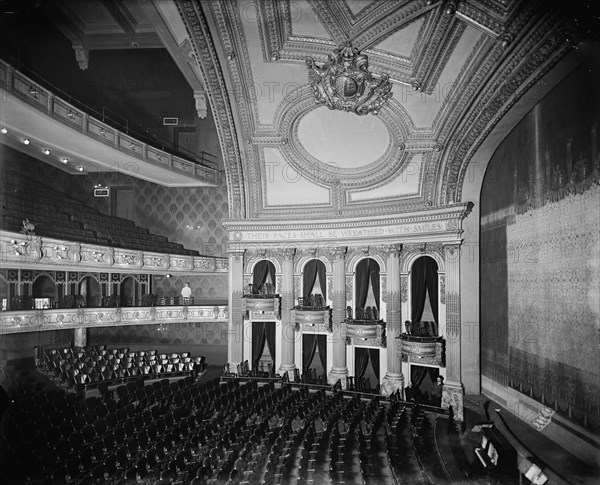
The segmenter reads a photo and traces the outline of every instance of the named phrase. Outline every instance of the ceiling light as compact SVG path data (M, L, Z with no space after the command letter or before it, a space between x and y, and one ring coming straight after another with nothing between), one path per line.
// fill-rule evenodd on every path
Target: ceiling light
M67 164L68 163L68 159L66 158L62 158L62 160L61 160L63 164Z
M43 152L45 155L49 155L51 154L51 150L47 148L46 149L45 148Z
M30 144L30 140L28 138L24 138L26 139L23 139L23 143L26 145L29 145Z
M7 128L4 127L0 130L2 134L7 134L8 132Z

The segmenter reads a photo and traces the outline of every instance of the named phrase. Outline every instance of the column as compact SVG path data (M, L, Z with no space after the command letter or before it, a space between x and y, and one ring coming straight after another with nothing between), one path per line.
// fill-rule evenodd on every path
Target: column
M386 306L387 304L386 325L387 359L387 372L382 382L381 391L382 395L388 396L399 389L402 396L403 395L404 383L404 377L402 373L402 365L398 350L400 343L397 339L402 332L401 286L400 279L400 264L402 245L398 244L383 248L387 255L387 283Z
M328 378L330 384L335 384L339 378L344 389L346 388L346 379L348 375L348 370L346 362L346 341L344 328L346 315L345 274L345 263L346 247L337 247L333 248L329 248L328 253L333 262L333 290L331 298L332 302L333 360L333 366L329 373Z
M84 328L75 328L74 331L74 346L77 347L85 347L87 344L87 328L83 327Z
M444 244L444 253L446 274L445 281L446 313L446 380L443 387L442 406L446 408L451 406L454 413L454 420L463 421L463 399L464 391L461 379L461 320L460 297L460 242L453 243Z
M235 372L239 363L243 361L243 319L242 308L243 286L243 271L244 249L229 247L227 251L229 262L228 270L229 286L228 304L229 308L228 335L228 361L231 371Z
M294 286L294 266L295 248L287 248L283 250L281 301L282 307L281 312L282 334L281 357L281 364L278 372L282 374L287 371L290 380L294 380L295 360L295 322L292 321L292 309L295 303Z

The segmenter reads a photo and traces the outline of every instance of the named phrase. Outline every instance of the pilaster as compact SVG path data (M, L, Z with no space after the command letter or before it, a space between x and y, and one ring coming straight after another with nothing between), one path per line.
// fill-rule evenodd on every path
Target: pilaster
M443 387L442 406L446 408L451 406L454 413L454 418L459 421L463 421L463 400L464 390L461 380L461 319L460 296L460 258L461 242L443 244L445 263L446 334L446 380Z
M227 251L229 262L228 268L229 290L228 304L229 308L228 337L228 362L231 369L236 369L238 364L244 360L243 355L243 319L242 308L243 286L243 269L244 249L230 247Z
M333 291L331 296L332 304L333 365L328 375L329 384L335 384L339 379L344 389L346 386L346 379L348 375L348 370L346 360L346 341L344 329L344 322L346 317L345 270L345 260L347 249L346 247L333 247L326 250L333 263Z
M282 309L281 313L282 331L281 358L281 364L279 370L280 375L287 371L290 380L294 380L295 360L295 323L292 317L292 310L295 301L294 284L294 268L295 248L287 248L282 251L282 284L281 293Z
M401 284L400 277L400 260L402 256L402 244L397 244L382 248L387 255L387 288L386 301L387 305L386 316L387 367L386 375L382 381L381 390L382 395L388 396L399 389L402 394L404 386L404 377L402 371L402 365L398 352L399 342L397 339L402 332Z

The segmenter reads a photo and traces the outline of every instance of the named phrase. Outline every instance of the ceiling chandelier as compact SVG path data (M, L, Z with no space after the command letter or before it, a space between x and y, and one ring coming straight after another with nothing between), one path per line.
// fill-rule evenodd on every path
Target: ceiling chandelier
M321 67L317 66L313 58L309 57L305 60L309 71L309 82L313 89L316 104L324 104L330 109L347 111L360 115L371 113L377 115L382 107L392 95L391 90L392 86L388 74L375 75L368 70L368 56L359 53L361 52L348 41L328 55L328 59Z

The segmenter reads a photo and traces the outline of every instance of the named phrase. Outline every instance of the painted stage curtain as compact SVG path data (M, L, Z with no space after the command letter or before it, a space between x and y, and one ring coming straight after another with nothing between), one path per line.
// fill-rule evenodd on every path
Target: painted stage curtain
M267 281L267 276L270 275L271 280L274 286L275 285L276 279L275 268L272 262L267 260L262 260L257 263L254 268L253 273L253 284L255 288L259 287Z
M309 297L313 289L317 276L319 279L319 284L321 288L321 293L325 302L326 298L326 272L324 263L317 259L312 259L304 266L303 273L303 297Z
M379 266L377 262L369 257L359 262L356 269L355 281L356 283L356 300L358 308L364 308L367 299L369 283L370 283L373 290L373 294L375 299L377 308L380 309L380 275Z
M308 372L308 369L312 363L317 345L317 336L314 334L304 334L303 337L302 358L302 362L303 374Z
M421 320L423 314L426 298L428 292L432 310L436 324L438 321L438 283L437 264L431 257L421 257L414 262L411 272L411 307L412 305L411 318L412 322L417 322Z
M359 347L355 347L355 379L357 383L364 375L369 361L369 349Z
M252 357L253 367L255 370L258 366L258 362L262 355L266 339L265 326L265 322L252 322Z

